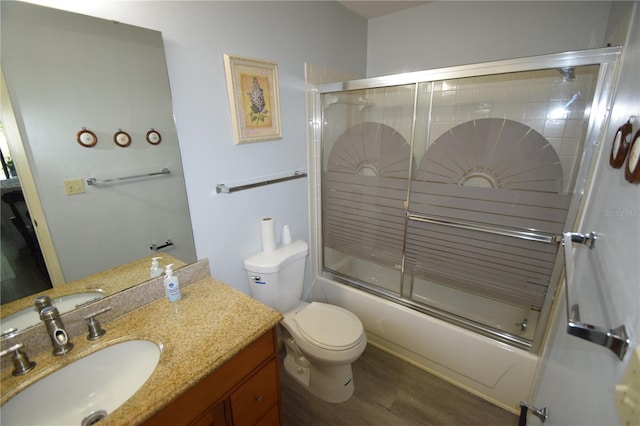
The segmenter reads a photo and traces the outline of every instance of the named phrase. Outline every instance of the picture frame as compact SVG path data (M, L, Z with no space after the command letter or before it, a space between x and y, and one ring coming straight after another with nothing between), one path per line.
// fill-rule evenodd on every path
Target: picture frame
M282 134L280 116L278 75L277 63L231 55L224 53L224 59L230 108L235 144L241 144L282 139Z
M609 162L612 167L618 169L624 164L630 144L632 135L632 123L629 121L619 127L615 134L611 149Z

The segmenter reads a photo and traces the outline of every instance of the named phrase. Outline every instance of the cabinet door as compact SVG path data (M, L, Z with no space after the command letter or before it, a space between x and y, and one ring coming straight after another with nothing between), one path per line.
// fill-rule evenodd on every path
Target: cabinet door
M260 419L254 426L280 426L280 415L278 405L276 404Z
M222 401L222 402L211 408L206 413L189 425L191 426L231 426L227 421L227 416L228 404L226 401Z
M238 389L232 393L230 398L232 407L233 419L234 424L240 426L253 425L269 411L273 406L277 404L279 398L278 391L277 360L273 359L260 370L258 371Z

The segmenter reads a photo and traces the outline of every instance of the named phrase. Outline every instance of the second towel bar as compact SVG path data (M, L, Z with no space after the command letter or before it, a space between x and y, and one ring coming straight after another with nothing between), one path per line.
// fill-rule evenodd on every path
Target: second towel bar
M97 185L117 182L134 179L153 176L169 174L172 172L167 168L163 168L158 172L150 172L152 173L134 175L122 177L106 179L99 180L95 178L87 178L86 181L88 185Z
M566 295L567 323L567 333L607 348L616 354L621 361L623 359L631 343L625 324L609 330L605 328L584 323L580 321L580 308L575 298L576 294L574 287L574 274L573 243L580 243L593 249L596 239L595 233L584 234L580 234L569 232L564 232L562 242L564 249L565 273Z

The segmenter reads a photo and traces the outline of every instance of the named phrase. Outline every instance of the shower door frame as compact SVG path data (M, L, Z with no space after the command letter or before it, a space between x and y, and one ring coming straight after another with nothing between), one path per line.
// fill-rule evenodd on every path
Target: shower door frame
M322 125L324 119L321 101L322 95L334 92L344 92L414 84L417 92L418 84L444 80L486 76L487 75L579 66L598 65L599 69L589 116L582 153L565 225L564 231L574 231L574 227L580 220L580 212L585 200L584 192L595 164L593 160L596 148L604 142L603 130L610 117L610 107L616 87L621 47L602 48L518 58L458 66L323 84L309 88L309 145L311 244L311 264L312 277L324 277L335 278L335 274L325 271L323 260L321 180L322 182ZM548 323L563 276L562 250L558 250L533 341L485 326L439 309L420 304L379 288L343 277L337 277L337 281L389 300L396 303L446 321L537 355L543 347ZM410 144L414 146L417 100L414 100L413 120Z

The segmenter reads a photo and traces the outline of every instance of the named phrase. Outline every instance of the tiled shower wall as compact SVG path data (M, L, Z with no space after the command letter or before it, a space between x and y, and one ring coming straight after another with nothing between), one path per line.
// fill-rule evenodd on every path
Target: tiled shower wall
M561 161L564 177L563 192L569 192L573 185L573 180L579 166L580 156L598 71L597 66L586 66L575 69L575 78L567 80L555 69L493 75L419 84L414 151L415 161L419 164L424 152L436 139L451 128L468 121L481 118L502 118L518 121L532 128L544 136L555 149ZM392 127L402 134L407 141L411 141L415 84L347 93L347 107L350 111L348 124L332 122L331 117L346 117L341 113L333 114L325 110L325 129L330 128L333 142L348 127L362 121L380 122ZM363 100L370 101L369 107Z

